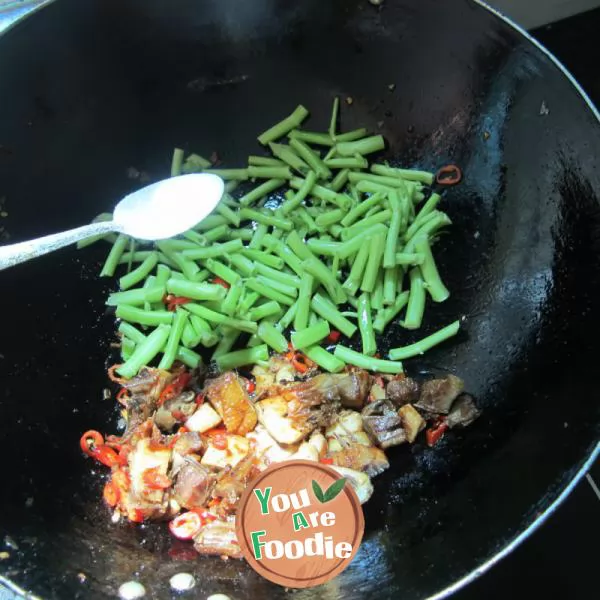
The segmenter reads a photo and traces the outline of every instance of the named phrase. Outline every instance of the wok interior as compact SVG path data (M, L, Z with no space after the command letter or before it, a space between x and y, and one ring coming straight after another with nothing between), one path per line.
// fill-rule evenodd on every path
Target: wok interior
M342 575L322 588L297 592L295 597L363 597L374 590L387 596L425 597L461 578L504 546L553 501L597 442L600 422L594 387L595 345L600 309L598 182L594 159L600 149L599 127L592 111L550 59L506 25L470 1L390 1L378 10L364 0L289 3L282 0L179 1L176 12L167 0L107 0L84 3L63 0L48 7L7 34L1 42L0 189L10 216L2 224L15 241L83 223L141 184L127 175L130 166L157 179L167 175L173 145L209 155L215 149L227 165L235 166L256 150L255 135L302 103L311 110L310 129L325 128L333 96L352 97L352 106L343 103L343 129L365 126L385 135L391 150L384 156L407 166L433 168L452 161L464 168L465 182L447 193L444 206L455 224L438 244L440 271L453 295L446 304L428 308L426 333L466 314L464 332L455 340L406 365L411 374L453 372L463 377L485 414L464 433L453 433L433 450L422 444L390 452L391 469L375 480L375 494L365 507L366 535L356 560ZM102 306L111 282L97 279L106 246L80 251L70 250L3 272L0 447L4 456L1 527L17 546L0 566L1 574L45 597L111 597L120 583L136 577L158 598L168 596L168 577L183 570L197 574L199 596L222 591L236 597L283 597L287 592L261 579L242 562L205 558L185 559L187 546L173 540L161 526L113 526L99 498L102 481L77 449L80 433L92 427L114 432L117 418L114 401L101 398L114 320ZM413 341L402 329L386 333L386 346ZM543 101L550 113L539 114Z

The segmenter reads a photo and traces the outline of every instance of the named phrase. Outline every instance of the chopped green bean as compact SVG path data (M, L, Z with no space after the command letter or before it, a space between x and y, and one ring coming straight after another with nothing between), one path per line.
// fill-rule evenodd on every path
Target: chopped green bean
M283 179L270 179L261 184L240 198L239 202L241 206L248 206L253 203L258 201L269 194L273 192L280 187L287 181Z
M402 324L406 329L417 329L421 326L425 305L425 289L424 284L419 267L413 267L410 272L410 292L406 314L404 321Z
M265 283L266 279L262 281L257 278L249 278L246 283L247 287L252 290L267 298L286 305L290 305L294 303L294 299L291 297L279 291L274 289Z
M456 335L460 328L460 323L458 320L440 330L410 345L403 347L391 349L389 352L390 359L397 360L403 360L423 353L444 341Z
M192 153L186 158L184 168L185 172L191 172L190 169L199 170L205 169L211 167L212 163L208 160L200 155Z
M245 320L233 319L226 315L217 312L199 304L189 303L182 306L183 308L207 321L240 329L249 333L255 333L257 329L256 323Z
M221 371L227 371L247 365L254 364L260 361L268 361L269 355L268 346L264 344L252 348L240 350L221 355L216 360L216 364Z
M332 241L316 238L311 238L306 242L307 248L314 253L326 256L336 256L339 249L343 244L340 242Z
M345 230L342 234L342 239L345 241L360 234L374 225L381 223L382 224L390 222L392 215L392 210L383 210L371 216L364 218Z
M326 228L334 224L339 222L343 217L345 213L340 209L335 209L327 212L323 214L316 218L316 222L317 226Z
M304 349L304 354L306 354L310 360L314 362L320 367L325 370L332 373L337 373L343 370L345 366L344 362L340 360L323 348L319 346L313 346Z
M256 270L258 274L286 285L287 286L291 286L299 289L301 278L281 270L274 269L260 263L256 265Z
M344 227L349 227L360 217L374 207L378 207L383 201L385 197L383 193L376 193L360 203L350 210L342 220L341 223Z
M298 155L302 158L317 175L319 178L324 179L330 178L332 174L330 170L323 162L310 148L304 141L292 138L290 141L290 147L294 149Z
M192 261L185 257L180 253L173 250L169 240L165 241L161 241L157 242L158 248L174 263L179 267L187 279L193 280L195 275L200 271L199 267Z
M424 259L420 267L421 273L425 283L426 289L431 297L436 302L442 302L446 300L450 294L448 290L441 280L434 258L432 254L428 238L424 237L417 240L415 247L418 253L423 255Z
M339 113L339 97L336 96L334 99L328 132L331 137L334 138L336 134L336 131Z
M331 158L325 161L325 163L328 167L338 169L364 169L368 167L368 161L363 157L359 155L351 157ZM349 178L351 182L353 178ZM356 175L362 175L360 174L353 174ZM360 177L357 179L360 180Z
M191 260L201 260L218 257L232 252L236 252L242 248L243 248L243 242L239 239L234 239L226 242L205 247L198 247L191 249L183 250L182 255Z
M171 327L167 325L159 325L142 343L138 344L130 358L116 369L117 373L123 377L129 379L134 377L142 367L150 363L153 359L163 348L170 334Z
M163 351L163 355L158 365L160 369L170 369L176 358L177 352L183 331L188 319L188 313L181 309L176 309L172 326L166 343Z
M111 277L114 275L116 268L128 242L127 235L119 234L109 253L104 265L100 274L101 277Z
M250 292L246 291L239 305L237 313L239 315L245 315L258 300L261 295L255 292Z
M134 252L124 252L121 256L119 260L119 264L126 264L130 263L142 262L156 251L149 250L145 250L141 251L137 250Z
M395 258L397 265L421 265L424 259L424 254L412 253L407 253L404 252L400 253L396 253Z
M190 349L180 346L177 351L176 358L178 360L187 366L191 368L197 368L202 362L201 356L197 353Z
M346 337L350 338L356 331L357 327L341 314L333 303L323 296L317 293L313 297L311 300L311 308L321 317L329 322L336 329L343 333Z
M388 269L394 267L396 263L396 254L401 225L402 217L400 196L395 189L390 195L390 202L392 214L386 240L384 252L383 266Z
M302 175L306 175L309 170L308 164L288 145L271 143L269 146L274 155L278 157L284 164L289 166Z
M308 115L309 111L300 104L290 115L264 132L257 138L260 143L265 146L274 141L284 136L294 129L300 126L300 125Z
M358 314L358 324L361 337L363 354L369 356L373 356L377 350L375 335L372 324L370 299L368 294L364 293L358 298L357 312Z
M359 251L364 244L366 239L382 235L384 240L388 229L383 224L376 224L363 231L362 230L360 235L346 241L341 245L337 253L339 257L343 260L347 258L351 255Z
M383 299L383 305L393 305L395 301L397 293L398 286L399 266L395 266L384 270Z
M293 347L296 349L302 350L307 347L313 346L317 344L327 337L330 333L329 323L323 320L321 321L317 321L316 324L307 327L300 331L297 331L291 334L291 339Z
M141 332L136 328L130 324L124 321L122 321L119 325L118 329L122 336L128 338L133 341L136 345L143 343L146 339L146 335Z
M247 170L250 177L253 178L278 179L291 179L293 176L289 166L249 166Z
M182 168L184 155L184 150L180 148L175 148L173 152L171 167L171 177L173 177L181 175Z
M369 254L360 289L366 292L372 292L374 289L377 277L381 264L385 242L385 235L381 232L380 234L376 234L371 238L369 246Z
M418 239L431 236L435 232L442 227L451 224L450 218L444 213L440 213L424 223L407 242L404 248L404 253L411 253L415 250L416 242Z
M204 283L200 283L174 279L167 280L167 291L171 294L188 298L195 300L220 301L224 299L226 295L226 291L221 285Z
M216 210L219 215L223 216L230 223L236 227L239 227L240 221L240 217L238 213L230 208L223 200L217 205Z
M297 308L294 319L294 327L296 331L300 331L306 328L308 324L310 309L310 304L312 295L314 280L313 276L307 272L305 272L301 279L297 304Z
M255 321L259 321L266 317L272 316L277 314L282 311L281 305L275 301L271 300L249 311L248 316L249 320Z
M264 243L269 250L274 250L294 272L301 276L303 272L302 262L290 248L279 240L268 234L264 236Z
M352 296L354 296L360 286L368 259L370 248L370 239L366 238L363 242L356 257L352 263L350 273L343 285L343 288Z
M358 128L360 129L353 130L336 136L335 139L336 144L342 143L351 142L364 138L368 132L366 128Z
M167 266L162 264L158 264L156 272L156 284L158 285L165 286L171 274L171 269Z
M375 319L373 322L373 327L378 333L382 333L387 326L401 311L407 304L409 300L409 292L403 292L397 296L393 305L378 311Z
M245 277L249 277L253 275L256 271L255 264L250 260L246 257L239 253L235 253L224 257L230 261L228 262L237 269L241 275Z
M422 171L394 168L383 165L373 165L370 170L376 174L384 176L398 177L407 180L425 183L426 185L431 186L434 180L434 175L431 173Z
M347 142L339 142L339 137L336 145L337 153L341 156L353 156L356 154L363 155L373 153L385 149L385 142L383 136L379 135L365 138L355 141Z
M277 167L284 166L284 162L280 160L275 158L252 155L248 157L248 166L273 166Z
M221 338L214 351L213 350L212 359L216 360L219 356L230 352L240 335L239 331L233 328L224 326L220 328Z
M222 225L227 225L227 219L220 215L215 215L213 214L206 217L192 229L196 230L205 231L209 231L214 229ZM208 233L204 235L208 236Z
M348 181L348 177L350 172L346 167L345 169L340 170L331 182L328 187L335 192L339 192L346 185Z
M393 189L399 189L404 193L406 193L406 185L403 180L397 178L380 176L369 173L359 172L351 172L349 176L350 183L356 184L363 182L370 182L384 186Z
M288 347L287 341L280 331L272 324L266 321L263 321L259 324L257 334L260 339L277 352L282 353L287 351Z
M242 220L251 220L269 226L277 227L286 231L290 231L293 227L293 223L287 219L278 217L272 214L266 214L260 211L248 208L242 208L240 211L240 216Z
M334 142L333 138L328 134L295 129L289 133L289 139L295 139L303 141L309 144L312 144L324 146L333 146Z
M267 253L261 250L257 250L249 248L244 248L241 253L243 254L253 261L277 270L279 270L283 267L284 263L283 259L279 257Z
M379 310L383 308L383 295L384 289L383 270L380 269L378 273L374 289L372 293L370 298L371 306L374 311Z
M276 326L281 332L288 328L294 319L298 308L298 303L296 302L291 305L283 316L279 321Z
M110 294L106 303L109 306L118 306L122 304L136 306L142 305L147 302L150 303L155 303L160 301L163 297L165 293L165 286L161 285L155 285L145 288L137 288Z
M222 263L213 259L207 259L205 265L207 269L213 273L218 277L223 280L232 285L239 279L240 279L240 275Z
M346 294L341 285L324 263L315 257L304 261L303 261L302 265L306 272L310 273L316 280L320 281L327 291L329 295L336 304L340 304L346 301Z
M122 337L120 346L121 348L121 357L125 363L132 355L135 349L136 345L133 341L126 337Z
M402 362L396 361L390 361L378 359L364 355L342 345L338 344L335 349L334 356L346 363L351 364L360 368L376 372L396 374L403 372Z

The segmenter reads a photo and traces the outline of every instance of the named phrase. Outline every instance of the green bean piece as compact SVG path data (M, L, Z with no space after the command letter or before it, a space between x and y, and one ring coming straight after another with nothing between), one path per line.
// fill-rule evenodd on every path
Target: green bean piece
M337 153L341 156L353 156L356 154L363 155L373 153L385 149L385 142L383 136L379 135L365 138L355 141L347 142L339 142L339 137L336 145Z
M219 226L227 224L227 219L221 215L217 215L211 214L205 218L193 228L194 230L205 231L209 231Z
M223 372L247 365L254 364L260 361L268 361L269 355L268 346L265 344L254 347L236 351L221 355L216 360L217 367Z
M259 263L256 266L256 272L261 275L270 279L274 280L291 287L298 288L300 287L301 278L281 270L274 269Z
M417 329L421 326L425 305L425 288L420 269L419 267L413 267L409 273L410 281L410 293L405 318L402 326L407 329Z
M294 272L301 276L303 272L302 262L290 248L279 240L275 238L272 235L268 234L264 236L264 243L268 249L275 251Z
M180 148L174 148L171 165L171 177L173 177L181 175L184 156L184 150Z
M383 285L383 305L393 305L397 294L398 284L399 266L395 266L384 270Z
M116 268L128 242L127 235L119 234L108 255L100 274L101 277L111 277L114 275Z
M188 319L188 313L181 309L176 309L172 326L166 343L163 351L163 355L159 363L159 369L170 369L176 358L177 352L183 331Z
M383 255L385 240L385 234L376 234L371 238L369 248L369 255L365 269L360 289L366 292L371 292L374 290Z
M288 345L286 338L282 334L274 325L266 321L262 321L259 325L257 335L262 341L279 353L283 353L287 351Z
M146 339L146 335L130 324L123 321L119 324L118 330L122 336L127 338L134 342L137 345L143 343Z
M294 197L284 202L281 208L284 215L285 215L300 206L305 199L312 190L315 185L317 178L317 174L313 171L309 171L294 196Z
M170 324L173 318L173 313L165 310L159 310L149 311L125 304L118 304L116 311L116 316L125 321L138 323L142 325L155 326L162 324Z
M329 135L333 138L335 137L339 113L339 99L336 95L333 102L332 112L330 121L330 125L328 131Z
M216 175L225 180L231 180L244 181L248 180L249 176L249 169L206 169L202 172Z
M324 263L314 256L313 258L306 260L302 263L304 270L309 273L324 286L332 300L337 304L345 303L347 297L343 288L337 279L331 272Z
M199 267L192 261L185 257L180 253L173 250L169 240L165 241L161 241L157 242L158 248L174 263L179 267L187 279L192 280L199 271Z
M204 244L201 245L207 245L227 236L230 231L230 229L227 223L223 223L212 229L205 232L202 236L204 240Z
M373 329L371 315L371 307L369 295L364 292L358 299L357 314L358 312L358 324L362 342L362 350L364 355L369 356L373 356L377 350L377 346L375 337L375 333Z
M238 309L237 314L241 315L245 315L258 300L260 298L260 294L253 292L246 292L241 301Z
M359 172L351 172L349 176L350 183L357 184L363 181L372 182L393 189L399 189L405 193L407 193L406 185L404 181L398 178L390 177L385 177L369 173Z
M246 283L247 287L252 290L267 298L275 301L281 304L290 305L294 303L294 299L279 291L274 289L264 282L265 280L261 281L256 278L249 278Z
M192 249L183 250L182 255L187 258L194 261L217 257L238 251L243 248L243 242L239 239L235 239L226 242L205 247L196 247Z
M188 348L192 348L197 346L201 341L202 335L196 332L188 317L188 321L185 325L181 337L181 343L184 347ZM190 317L189 313L187 313Z
M460 328L460 323L458 319L456 321L436 332L414 343L404 347L394 348L389 351L389 358L395 360L404 360L424 353L430 349L456 335Z
M407 240L411 239L422 226L431 221L439 217L445 213L437 210L434 210L423 216L417 215L411 224L408 228L404 235L404 239Z
M151 332L143 342L137 345L133 353L127 361L116 369L117 373L123 377L129 379L134 377L143 366L148 365L163 348L169 336L172 327L168 325L160 325Z
M248 156L248 166L271 166L278 167L285 166L284 162L276 158L267 157L252 155Z
M328 186L332 191L338 192L345 187L348 181L348 177L350 172L350 170L346 168L339 171L331 182Z
M231 239L239 239L243 241L251 241L253 237L254 232L250 229L242 229L238 230L230 230L227 237Z
M337 251L342 245L340 242L325 240L321 238L310 238L306 243L309 250L314 253L325 256L337 256Z
M388 229L383 224L377 224L363 231L360 232L360 235L346 241L339 247L338 254L340 259L344 260L349 256L359 251L364 244L366 239L381 235L382 235L384 239Z
M248 314L248 319L254 321L259 321L267 317L275 315L281 313L282 311L281 305L277 302L272 300L250 310Z
M381 184L376 182L365 180L360 180L355 186L358 191L362 193L370 193L372 194L380 192L386 194L388 194L393 188Z
M389 177L398 177L407 180L419 182L431 186L433 183L435 176L431 173L423 171L413 170L394 168L378 164L371 166L371 171L376 174Z
M193 153L186 158L183 171L187 172L191 172L198 171L211 167L212 163L208 160L200 155Z
M324 146L334 146L334 139L328 134L295 129L289 133L289 139L297 139L309 144Z
M214 351L213 350L212 359L216 360L219 356L230 352L240 335L239 331L233 328L229 327L220 327L221 338Z
M449 217L444 213L440 213L432 218L426 221L407 242L403 250L406 253L414 253L416 246L416 242L420 239L430 237L438 230L443 227L452 223Z
M239 227L240 221L240 217L237 211L232 210L223 200L217 205L216 209L217 213L225 218L230 223L236 227Z
M367 199L361 202L349 211L340 223L345 227L350 227L358 219L372 208L380 206L385 198L384 194L380 192L372 195Z
M302 175L306 175L309 170L309 165L296 153L294 149L287 145L270 143L269 146L273 154L284 163Z
M328 167L336 169L364 169L368 167L368 160L358 154L357 156L349 157L331 158L325 161L325 163ZM363 175L361 174L354 174L357 175ZM360 177L357 179L360 180Z
M138 250L132 253L130 252L124 252L121 256L119 260L119 264L126 264L130 263L142 262L151 255L154 251L148 250L140 251Z
M282 179L270 179L261 184L240 198L239 202L241 206L248 206L273 192L286 183L286 180Z
M307 227L309 233L313 233L321 230L316 224L312 217L308 212L305 207L300 207L296 209L295 213L299 218Z
M374 225L381 223L382 224L389 223L392 217L392 210L383 210L371 216L366 217L349 228L346 229L342 234L342 239L345 241L357 236L364 231L367 230Z
M177 351L176 358L178 360L190 368L194 369L198 367L202 362L201 356L197 353L190 349L180 346Z
M370 239L365 239L354 260L348 277L342 287L352 296L354 296L358 290L360 286L368 259L370 248Z
M436 193L432 193L429 198L421 208L419 212L416 216L414 222L421 222L422 224L424 218L434 211L441 200L441 196Z
M317 226L325 228L329 227L329 226L339 222L346 213L340 209L334 209L323 214L316 218L315 223L316 221Z
M268 231L268 226L264 224L259 223L257 226L251 241L248 246L249 248L254 249L260 249L264 237Z
M314 312L321 317L326 320L336 329L349 338L356 332L357 327L341 314L333 303L322 295L317 293L313 297L311 300L311 307Z
M298 303L296 302L291 305L283 316L276 325L277 329L281 331L285 330L290 326L294 319L297 312L298 307Z
M158 264L156 272L156 284L158 285L165 286L171 274L171 269L167 266L162 264Z
M291 334L291 341L294 348L297 349L302 350L307 347L313 346L317 344L327 337L330 333L329 322L322 320L300 331L296 331Z
M294 318L294 329L299 332L308 326L310 309L310 304L313 291L314 278L310 273L305 272L301 279L297 304L297 309Z
M390 195L390 202L392 214L386 240L385 245L383 261L384 268L393 268L396 264L396 255L402 220L402 212L400 196L398 191L394 190Z
M269 286L273 289L290 297L293 298L297 297L298 293L298 286L294 285L289 285L283 281L278 279L271 278L264 275L257 275L256 278L261 284Z
M165 286L159 285L154 285L147 288L137 288L121 292L111 293L106 301L106 305L111 306L118 306L122 304L136 306L142 305L147 302L152 303L160 302L165 293Z
M360 128L346 133L337 135L335 139L336 144L355 141L365 137L367 134L367 128Z
M198 316L207 321L236 328L249 333L255 333L257 329L256 323L245 320L233 319L226 315L217 312L199 304L189 303L182 306L187 310L193 314Z
M293 138L290 141L290 147L309 165L310 169L314 171L320 179L326 179L331 178L332 174L329 168L324 163L311 149L304 141Z
M364 355L342 345L338 344L335 349L334 356L346 363L351 364L360 368L376 372L396 374L403 372L403 367L401 362L378 359Z
M205 265L207 269L213 273L218 277L222 279L231 285L233 285L236 281L240 279L240 275L222 263L213 259L207 259Z
M237 253L231 255L225 258L229 259L230 264L234 266L244 277L248 277L253 275L256 271L255 264L250 260L241 254Z
M428 239L424 237L416 240L416 249L418 253L423 254L424 259L420 267L421 272L425 285L426 289L431 297L436 302L442 302L448 299L450 294L448 290L441 280L431 249Z
M171 271L170 278L173 279L183 280L187 280L185 276L181 272L177 271Z
M256 139L264 146L284 136L294 129L300 126L300 125L308 115L309 111L300 104L290 115L264 132Z
M262 251L249 248L243 248L242 253L244 255L254 262L259 263L265 266L278 270L282 269L284 265L284 261L279 257L267 253Z
M394 304L379 311L378 312L373 322L373 327L376 332L381 334L387 326L402 310L407 304L409 300L409 292L403 292L396 297Z
M260 211L248 208L243 208L239 211L241 220L251 220L269 226L277 227L286 231L290 231L293 227L293 224L290 220L278 217L272 214L266 214Z
M230 180L225 183L224 190L228 195L235 191L240 184L240 180ZM230 206L237 206L237 201L230 197L224 197L223 202Z
M291 179L293 176L289 166L248 166L248 173L251 178L278 179Z
M189 320L195 331L200 344L201 344L205 347L212 347L218 343L218 337L212 329L207 321L195 314L189 314Z
M198 246L196 243L186 239L168 239L168 246L171 251L180 252L186 250L198 248Z
M174 279L167 280L167 291L171 294L188 298L195 300L220 301L224 299L226 295L226 291L222 285L212 284L202 282L200 283Z
M383 270L380 269L378 273L374 289L371 295L370 300L371 306L374 311L382 309L384 304L383 302L384 284L383 274Z
M126 337L122 337L120 346L121 350L121 356L123 361L126 362L132 355L135 349L136 345L133 341Z
M396 253L395 258L397 265L421 265L424 259L424 254L412 253L407 253L404 252L400 253Z
M343 370L345 366L345 363L323 348L319 346L312 346L303 350L304 354L306 354L310 360L314 362L320 367L326 371L333 373L337 373Z
M194 276L193 281L197 283L199 283L203 282L209 278L211 274L209 270L207 269L203 269L200 271Z
M132 260L134 253L135 255L136 243L135 241L132 237L130 240L129 250L128 254L130 255L130 259L127 263L127 273L130 273L132 268Z
M119 282L121 290L125 290L133 286L146 278L153 269L154 269L158 262L158 254L154 252L146 258L137 268L120 278Z

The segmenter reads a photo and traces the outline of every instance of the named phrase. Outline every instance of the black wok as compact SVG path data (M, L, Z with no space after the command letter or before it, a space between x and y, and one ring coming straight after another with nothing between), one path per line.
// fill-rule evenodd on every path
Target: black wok
M58 0L9 31L0 41L0 192L7 215L0 223L14 241L81 224L140 184L127 176L131 166L157 179L167 175L171 148L176 145L205 154L215 150L232 166L256 149L255 135L301 102L312 110L311 129L325 126L334 94L355 100L343 113L343 126L379 128L390 143L389 157L405 165L432 168L452 161L464 167L465 183L446 194L445 207L455 225L439 246L441 271L453 294L447 303L429 310L427 330L466 314L464 334L408 366L413 373L453 371L465 378L485 414L464 433L453 433L432 450L421 443L391 453L392 468L376 481L376 494L365 507L367 529L361 551L347 571L324 587L292 594L297 598L440 597L468 581L506 554L552 511L598 450L600 407L597 397L597 341L600 329L599 117L573 81L547 53L516 29L471 0L387 0L379 10L364 0L177 0ZM185 562L179 546L159 527L112 525L99 499L102 482L78 450L79 434L91 427L114 431L117 415L112 401L101 397L114 322L102 304L112 284L97 277L106 247L66 250L2 273L0 371L2 481L0 524L8 557L0 562L2 577L45 598L113 598L120 583L134 577L145 583L151 598L169 598L168 577L184 569L198 577L197 597L221 591L235 598L283 597L291 594L261 579L242 562L203 558ZM409 338L395 331L395 343Z

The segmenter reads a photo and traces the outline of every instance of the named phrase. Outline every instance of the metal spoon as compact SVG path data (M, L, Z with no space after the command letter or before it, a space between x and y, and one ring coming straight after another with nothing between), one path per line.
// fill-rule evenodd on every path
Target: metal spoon
M48 253L92 236L114 232L123 233L139 239L156 240L168 238L190 229L211 213L221 199L224 189L224 183L218 176L211 174L189 174L167 179L147 186L123 198L114 209L112 221L95 223L33 240L0 247L0 270Z

